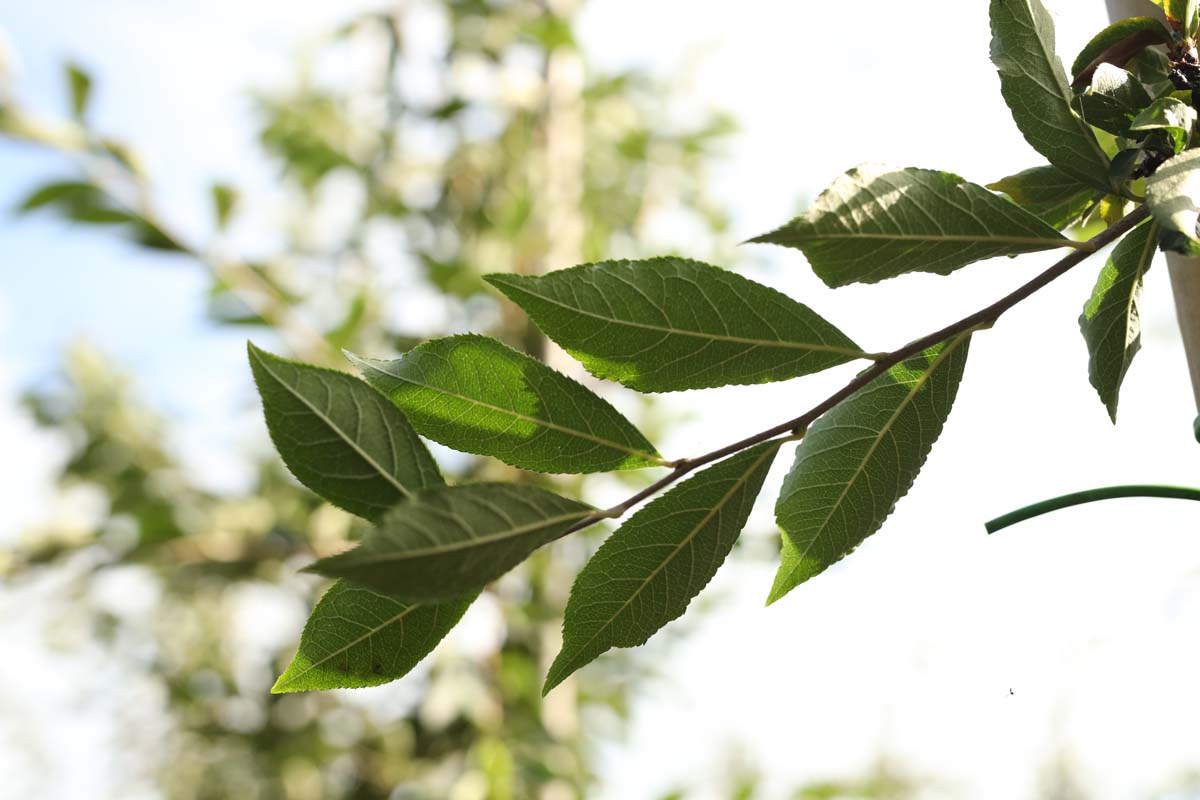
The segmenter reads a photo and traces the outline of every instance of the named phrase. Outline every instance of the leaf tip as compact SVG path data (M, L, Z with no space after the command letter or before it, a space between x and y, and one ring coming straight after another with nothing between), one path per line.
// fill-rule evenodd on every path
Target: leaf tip
M299 572L310 574L319 575L327 577L335 577L334 573L329 571L329 566L328 562L333 561L337 558L335 556L318 560L304 567L300 568Z
M570 675L559 667L559 663L557 659L552 665L547 675L542 688L541 695L544 698L555 688L563 682Z
M740 245L753 244L778 244L774 237L783 229L779 228L750 238L739 243Z

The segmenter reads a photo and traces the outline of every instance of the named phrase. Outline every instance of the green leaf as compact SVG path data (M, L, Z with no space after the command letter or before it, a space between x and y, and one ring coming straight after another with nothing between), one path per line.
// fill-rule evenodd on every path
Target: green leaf
M332 503L373 520L417 490L444 485L435 462L400 411L362 381L342 373L287 361L249 345L250 359L272 437L286 464L301 482ZM304 629L298 653L272 689L272 693L372 686L390 682L409 672L457 623L474 597L456 598L440 604L411 605L341 581L335 583L314 609Z
M414 348L400 360L374 361L347 354L368 380L402 409L418 432L453 449L497 458L516 467L543 472L584 473L646 467L665 463L644 436L612 406L580 384L493 339L469 334L433 340Z
M785 479L776 507L776 518L788 542L767 603L775 602L789 591L839 561L880 528L898 501L908 492L949 415L963 373L970 335L962 335L897 365L813 423L798 448L793 467Z
M990 184L986 188L1004 193L1014 202L1055 229L1061 230L1075 223L1089 207L1099 200L1102 195L1093 188L1079 182L1052 166L1046 165L1025 170Z
M26 197L18 206L18 211L24 213L40 209L52 210L70 220L86 224L122 226L124 235L136 243L149 248L175 252L187 252L186 248L149 219L122 207L115 199L93 184L76 181L61 181L43 185Z
M1002 255L1013 255L1075 244L1031 214L981 187L950 173L920 169L891 169L875 165L861 165L842 176L820 195L809 211L780 228L753 240L802 249L818 276L831 288L857 282L875 282L913 271L947 274L975 261Z
M301 483L331 503L368 519L375 519L417 490L444 485L438 467L402 413L371 387L351 375L282 359L248 344L249 359L262 402L269 432L286 465Z
M1197 5L1196 0L1149 0L1165 12L1168 21L1175 30L1183 30L1185 20L1191 20L1193 24L1188 27L1188 33L1194 33L1194 24L1197 11Z
M1152 264L1158 240L1157 225L1152 221L1146 221L1125 236L1113 251L1103 270L1079 320L1080 326L1089 350L1089 378L1115 424L1120 388L1134 356L1141 347L1141 328L1139 303L1145 274Z
M1182 152L1186 147L1197 118L1197 110L1173 97L1164 97L1155 101L1134 118L1130 126L1130 131L1147 131L1161 129L1167 133L1176 153Z
M475 591L504 574L539 547L562 536L572 526L595 513L594 508L529 485L501 483L481 483L422 491L389 511L357 547L345 553L316 561L307 571L341 578L403 600L442 600Z
M237 190L227 184L221 183L214 183L211 187L214 214L218 229L222 229L227 226L239 198Z
M96 205L101 194L96 187L88 183L76 181L57 181L40 186L32 192L18 205L17 211L26 212L48 207L56 207L66 212L76 209L85 209L90 205Z
M66 68L68 87L70 95L72 114L76 120L82 120L87 110L92 88L92 80L88 72L76 63L67 63Z
M1158 49L1149 48L1139 52L1125 64L1125 68L1141 81L1151 96L1156 97L1165 95L1175 91L1174 86L1169 77L1169 73L1171 69L1170 62L1166 54Z
M1017 126L1031 146L1053 165L1079 180L1106 191L1112 188L1108 173L1108 159L1087 124L1076 115L1071 107L1072 93L1055 50L1053 22L1040 0L991 0L990 11L992 35L991 56L1000 76L1002 93Z
M578 575L567 603L563 626L563 647L547 674L544 693L612 647L632 647L645 643L657 630L683 614L692 599L708 584L731 550L748 517L782 441L772 441L748 449L709 468L678 485L634 515L603 544Z
M1146 188L1147 205L1152 215L1165 230L1180 233L1190 241L1200 243L1197 233L1197 223L1200 218L1200 150L1187 150L1163 163L1147 181Z
M1072 105L1088 124L1118 136L1128 136L1134 119L1143 108L1151 103L1151 99L1140 81L1129 72L1109 64L1102 64L1094 73L1088 92L1075 98Z
M1073 62L1071 72L1074 77L1073 84L1076 88L1087 85L1091 81L1093 72L1103 63L1122 67L1132 58L1147 47L1157 44L1167 44L1171 42L1171 33L1158 19L1143 16L1124 19L1116 22L1103 30L1087 43Z
M410 605L340 580L331 586L311 614L305 626L297 654L270 690L277 693L376 686L398 679L413 669L459 621L475 596L461 598L439 604Z
M611 261L579 266L538 277L498 274L484 278L526 311L544 333L581 361L594 376L615 380L642 392L660 392L782 380L819 371L864 355L852 341L810 309L779 292L722 269L687 259L658 258L645 261Z
M1090 92L1110 97L1133 110L1139 110L1150 104L1152 99L1140 80L1130 72L1120 67L1109 64L1103 64L1095 70L1089 87Z

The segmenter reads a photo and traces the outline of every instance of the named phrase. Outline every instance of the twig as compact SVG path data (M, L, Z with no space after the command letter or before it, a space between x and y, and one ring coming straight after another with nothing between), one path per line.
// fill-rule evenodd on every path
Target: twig
M562 537L606 519L618 518L642 501L674 483L697 468L777 437L800 438L808 427L821 416L903 361L931 347L961 334L990 327L1007 311L1126 233L1148 217L1148 211L1142 205L1110 227L1083 243L1080 247L1028 282L996 302L957 321L880 357L840 389L803 414L753 435L700 456L676 462L672 471L619 504L580 521L563 532Z

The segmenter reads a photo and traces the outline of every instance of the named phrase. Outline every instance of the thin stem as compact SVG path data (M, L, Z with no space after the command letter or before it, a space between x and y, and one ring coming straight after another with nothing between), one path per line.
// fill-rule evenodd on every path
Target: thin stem
M1099 488L1077 492L1041 501L1016 510L989 521L985 525L986 531L990 534L1020 522L1058 510L1087 503L1110 499L1137 497L1149 497L1200 501L1200 489L1184 487L1147 485L1127 485Z
M1119 238L1148 217L1148 211L1142 205L1105 230L1084 242L1079 243L1081 247L1061 259L1049 268L998 301L955 322L875 359L872 364L837 391L801 415L743 439L700 456L675 462L672 471L619 504L580 521L563 532L563 536L590 526L601 520L619 517L635 505L677 481L697 468L777 437L798 438L821 416L903 361L953 337L991 327L1004 313L1061 276L1096 252Z

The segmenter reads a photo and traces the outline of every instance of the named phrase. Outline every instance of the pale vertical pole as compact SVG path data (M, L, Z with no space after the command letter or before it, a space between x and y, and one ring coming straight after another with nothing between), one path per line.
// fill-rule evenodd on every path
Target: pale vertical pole
M1178 321L1188 365L1189 372L1198 410L1200 410L1200 258L1190 257L1169 253L1166 260L1168 265ZM1106 0L1110 20L1114 21L1134 16L1162 16L1161 10L1148 0ZM1196 437L1200 441L1200 417L1196 419L1195 429Z

